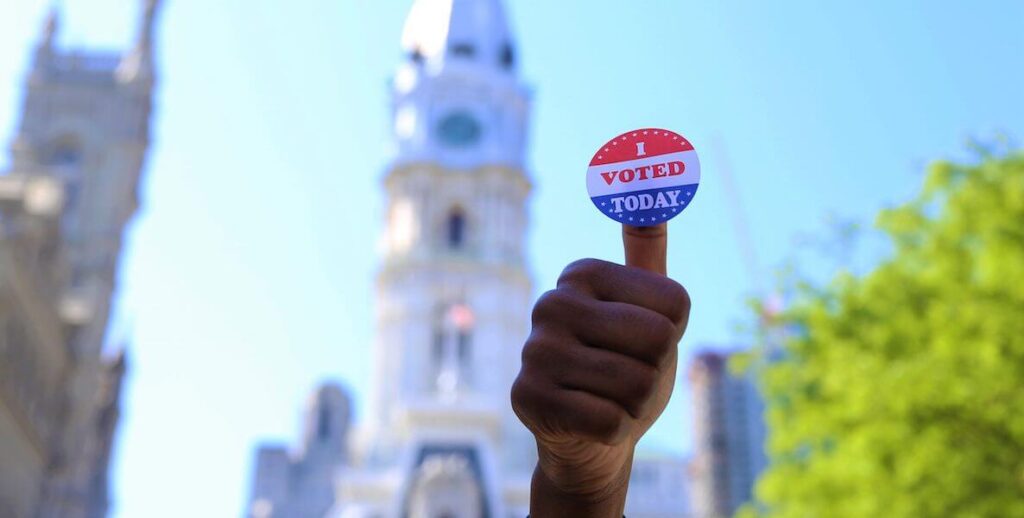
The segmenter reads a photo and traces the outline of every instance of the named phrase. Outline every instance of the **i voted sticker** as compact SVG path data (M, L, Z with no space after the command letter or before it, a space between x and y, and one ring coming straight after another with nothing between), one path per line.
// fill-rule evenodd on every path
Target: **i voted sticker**
M696 151L689 141L677 133L660 129L642 129L625 133L611 140L595 154L587 173L587 188L593 203L606 216L621 223L637 226L652 226L668 221L683 211L696 194L700 179L700 164Z

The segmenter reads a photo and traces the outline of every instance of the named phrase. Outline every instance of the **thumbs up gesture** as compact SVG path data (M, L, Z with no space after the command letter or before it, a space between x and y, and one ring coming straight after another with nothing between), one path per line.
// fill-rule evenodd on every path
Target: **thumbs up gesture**
M673 390L678 358L677 345L687 326L691 299L683 287L666 276L667 229L665 224L653 227L623 227L626 266L592 259L577 260L564 270L555 289L544 294L534 307L532 332L523 349L523 367L512 389L512 405L517 415L536 438L539 457L532 484L531 517L622 517L635 445L664 411Z

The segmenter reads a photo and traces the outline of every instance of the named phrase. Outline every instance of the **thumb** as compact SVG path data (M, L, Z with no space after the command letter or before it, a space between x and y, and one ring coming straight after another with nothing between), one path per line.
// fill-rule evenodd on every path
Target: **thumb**
M626 266L639 268L664 275L667 275L667 222L655 226L645 227L637 227L623 224L623 240Z

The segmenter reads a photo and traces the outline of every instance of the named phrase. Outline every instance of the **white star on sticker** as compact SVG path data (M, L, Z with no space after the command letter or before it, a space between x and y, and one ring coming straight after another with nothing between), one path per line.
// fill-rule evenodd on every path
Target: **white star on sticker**
M645 218L641 218L641 222L645 222L646 220Z
M618 216L620 219L624 217L622 216L624 215L620 214Z
M598 156L599 161L601 159L603 159L603 156Z
M634 218L632 217L629 218L630 221L634 221Z
M673 212L677 212L677 209L673 208L672 210Z
M601 206L605 206L606 204L607 203L603 202L602 201Z
M667 217L667 213L666 213L661 216L663 217Z
M635 137L639 134L636 133L633 133L632 136Z
M612 144L613 146L617 146L617 142L613 142Z
M648 134L648 131L644 131L643 134L646 135Z
M687 196L692 196L692 192L687 192Z

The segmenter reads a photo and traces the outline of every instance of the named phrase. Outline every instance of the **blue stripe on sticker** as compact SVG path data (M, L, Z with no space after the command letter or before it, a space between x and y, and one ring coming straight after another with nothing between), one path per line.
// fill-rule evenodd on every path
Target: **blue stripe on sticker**
M626 193L601 196L591 198L595 205L605 216L623 223L636 226L650 226L659 224L671 219L687 207L695 195L699 184L673 186Z

